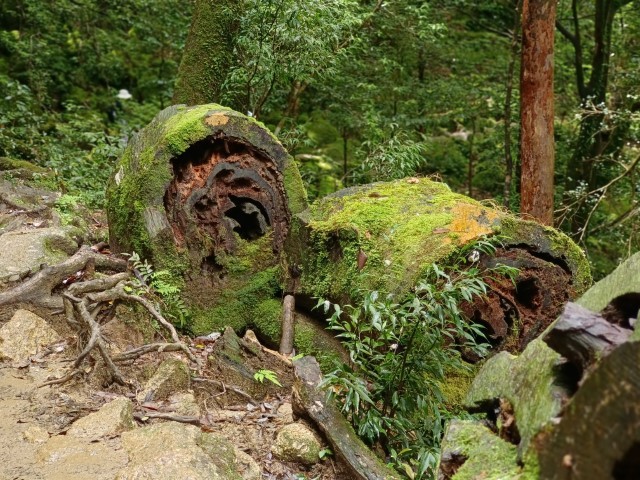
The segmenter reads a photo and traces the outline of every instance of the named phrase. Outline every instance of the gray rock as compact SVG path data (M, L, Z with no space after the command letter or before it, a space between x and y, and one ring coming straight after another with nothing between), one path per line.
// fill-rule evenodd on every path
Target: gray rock
M122 434L122 443L130 459L129 465L118 473L115 480L239 480L243 478L238 471L239 466L234 448L228 441L211 433L205 433L193 425L187 425L174 422L167 422L141 428Z
M169 359L162 362L155 373L138 395L136 399L140 402L155 400L163 400L168 398L171 394L187 390L190 385L190 373L186 364L178 359Z
M39 229L25 229L9 232L0 236L0 243L3 247L0 251L0 283L5 283L16 277L21 278L28 274L39 271L42 264L53 264L58 263L74 253L78 247L77 243L68 236L66 230L61 228L43 228Z
M20 362L27 361L31 355L35 355L40 351L43 346L53 343L59 340L60 338L56 331L51 328L46 321L34 313L22 309L15 312L12 318L4 325L0 329L0 359L7 359L16 362Z
M133 406L132 401L124 397L119 397L104 405L96 412L88 415L76 421L67 431L67 435L78 438L83 438L91 440L96 440L103 437L114 436L126 431L133 429L135 426L133 419Z
M299 423L294 423L285 426L278 432L275 443L272 447L272 453L278 458L284 461L311 465L319 462L319 453L321 449L321 443L315 433L305 426Z
M262 476L260 467L254 459L246 453L236 447L234 447L236 458L236 467L238 471L241 475L244 480L262 480Z

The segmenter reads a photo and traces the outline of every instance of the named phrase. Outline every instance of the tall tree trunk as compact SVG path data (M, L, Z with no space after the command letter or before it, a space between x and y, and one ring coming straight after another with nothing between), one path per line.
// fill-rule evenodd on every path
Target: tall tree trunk
M222 86L232 65L233 51L233 39L239 25L239 19L241 15L240 7L241 3L233 0L196 0L194 7L191 25L177 76L173 99L174 104L184 103L190 105L222 102ZM231 102L230 107L239 108Z
M521 176L521 212L547 225L553 225L554 171L554 138L553 134L554 108L553 74L554 68L554 41L556 6L555 0L524 0L522 16L521 105L521 141L520 152L522 168Z

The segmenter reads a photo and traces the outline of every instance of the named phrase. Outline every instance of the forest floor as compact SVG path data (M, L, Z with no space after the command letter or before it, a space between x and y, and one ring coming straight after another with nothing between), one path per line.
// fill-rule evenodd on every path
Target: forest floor
M217 341L203 343L186 337L179 338L187 347L184 352L153 352L118 366L128 382L127 387L108 382L109 374L97 352L89 355L74 375L64 382L43 386L47 382L62 378L72 370L72 365L80 352L81 336L70 327L61 309L43 308L38 297L34 302L0 302L0 351L16 343L22 351L34 347L29 342L39 331L3 331L26 310L40 316L58 337L52 342L43 342L22 358L10 358L0 352L0 450L4 453L0 466L0 478L11 480L54 480L134 478L125 473L134 456L123 443L122 428L90 438L76 433L83 417L91 420L104 405L117 399L129 399L134 423L126 429L139 430L146 426L166 422L185 425L190 423L229 442L234 447L238 477L279 480L345 478L333 457L308 465L280 459L272 452L278 432L286 425L296 423L309 430L310 426L292 416L291 393L293 378L291 363L259 345L250 334L241 340L231 332L224 332ZM83 218L73 218L82 208L61 209L60 195L31 187L26 182L0 180L0 244L4 245L0 257L0 297L25 284L44 264L53 265L74 253L64 244L72 237L78 245L91 243L105 237L106 225L100 212L84 212ZM112 355L163 339L158 329L144 332L132 326L131 310L120 308L96 318ZM189 368L190 381L172 386L160 399L142 395L166 359L177 360ZM263 368L273 371L284 387L259 383L245 372ZM226 351L230 344L239 350L242 365L234 365ZM160 471L156 475L143 478L170 478ZM51 246L54 239L57 246L52 258Z

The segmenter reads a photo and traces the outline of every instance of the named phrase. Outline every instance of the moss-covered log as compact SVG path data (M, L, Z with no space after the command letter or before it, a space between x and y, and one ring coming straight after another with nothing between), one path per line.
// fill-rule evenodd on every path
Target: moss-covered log
M125 152L108 187L107 196L111 248L118 252L136 252L153 262L156 269L170 270L174 282L180 287L193 316L192 330L199 335L227 325L240 330L256 323L279 325L280 303L276 298L280 289L279 256L289 232L291 215L306 209L306 197L295 163L269 131L253 119L214 104L195 107L174 106L164 110L132 140Z
M485 236L502 235L504 247L492 258L481 258L480 262L490 266L501 263L519 268L520 272L515 285L505 279L487 279L490 285L489 296L466 308L469 316L488 326L495 347L519 351L557 317L566 302L584 291L590 283L589 269L583 253L569 238L554 229L519 219L505 212L451 191L445 184L425 179L412 178L345 189L316 202L308 210L293 218L292 231L287 247L289 270L301 273L287 286L301 298L322 297L341 303L358 301L364 291L376 289L398 293L409 291L435 262L446 265L448 258L460 248Z
M590 279L584 255L567 237L552 229L527 222L453 192L446 185L426 179L409 179L348 189L323 199L309 208L297 166L274 136L256 120L215 104L192 107L176 106L164 110L132 140L120 161L107 189L111 248L118 252L136 252L153 262L157 270L169 270L192 315L191 330L200 335L229 326L239 331L250 327L273 348L279 341L283 293L294 293L303 311L314 295L340 302L357 301L361 292L374 288L407 293L434 261L443 264L459 248L487 235L503 234L506 245L495 258L480 258L486 264L501 262L521 269L515 286L506 280L490 279L491 292L487 298L465 307L469 316L489 326L494 346L519 351L557 315L562 304L584 289ZM309 354L327 345L327 337L301 318L295 329L295 349Z
M581 355L565 359L539 338L530 343L518 358L504 351L488 360L476 376L465 402L471 411L484 411L500 437L508 439L517 446L517 458L503 458L502 463L494 465L476 452L469 452L462 461L442 465L442 478L465 479L463 465L467 460L476 466L481 458L485 465L484 478L502 478L500 473L510 466L516 469L520 479L617 479L638 478L639 471L638 455L640 415L637 400L640 389L640 377L637 366L640 361L640 329L633 330L640 308L640 254L636 254L607 277L588 290L576 303L585 309L600 312L598 317L627 330L627 341L615 348L609 342L599 355L589 356L589 362L584 362ZM486 432L466 427L464 442L454 438L446 443L446 452L463 451L467 445L485 441ZM578 335L585 335L584 331L576 329Z

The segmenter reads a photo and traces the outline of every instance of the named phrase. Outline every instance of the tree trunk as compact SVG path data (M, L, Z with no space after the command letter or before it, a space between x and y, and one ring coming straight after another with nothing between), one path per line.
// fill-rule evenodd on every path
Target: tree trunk
M212 103L222 103L222 87L233 63L233 50L234 36L239 24L239 19L241 15L241 3L233 0L196 0L193 11L192 21L177 76L173 99L174 104L194 105ZM231 104L227 101L227 106L236 107L240 106Z
M522 14L521 104L521 139L520 152L522 168L521 175L521 213L529 216L547 225L553 225L554 197L554 99L553 82L554 60L554 40L556 5L555 0L524 0Z

